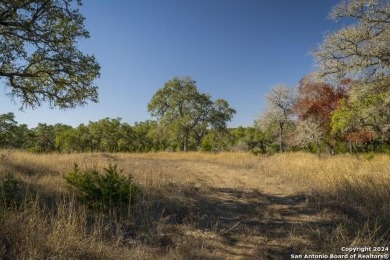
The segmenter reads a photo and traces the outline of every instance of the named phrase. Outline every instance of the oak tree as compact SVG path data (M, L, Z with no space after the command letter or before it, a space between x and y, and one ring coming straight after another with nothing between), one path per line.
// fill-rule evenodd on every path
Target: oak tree
M229 105L226 100L220 99L213 101L210 96L199 92L196 86L196 82L187 76L181 78L175 77L164 84L164 87L158 90L154 95L148 105L148 110L152 116L156 117L161 128L169 133L173 138L182 143L183 150L188 152L189 146L189 141L191 136L196 136L198 145L205 134L206 128L214 127L220 130L226 129L226 122L230 121L236 112Z
M78 41L85 38L89 38L89 34L84 25L84 18L77 8L81 4L81 0L0 0L0 77L6 88L6 93L14 99L21 101L21 108L30 107L34 108L45 102L49 103L51 107L55 106L64 109L86 104L88 101L97 102L97 88L92 81L100 75L100 67L93 55L87 55L80 51L77 46Z

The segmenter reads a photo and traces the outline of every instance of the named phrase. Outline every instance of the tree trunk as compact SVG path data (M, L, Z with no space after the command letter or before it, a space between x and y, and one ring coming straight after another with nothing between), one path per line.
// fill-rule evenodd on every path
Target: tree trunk
M183 144L183 151L186 152L188 151L188 148L189 138L187 133L184 137Z
M203 136L201 133L200 135L196 134L196 146L198 149L200 145L203 137Z
M316 142L317 154L318 158L321 158L321 144L318 142Z
M284 152L283 147L283 126L281 123L279 126L279 143L280 153L283 153Z
M261 153L264 154L266 153L265 145L263 141L260 141L260 145Z

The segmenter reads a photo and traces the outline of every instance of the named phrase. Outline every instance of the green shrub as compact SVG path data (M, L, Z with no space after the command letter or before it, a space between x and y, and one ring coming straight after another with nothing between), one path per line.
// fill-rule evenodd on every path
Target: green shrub
M23 192L21 181L14 176L13 174L7 173L0 181L0 206L6 206L19 205L22 200L23 196L22 194Z
M375 155L375 153L373 152L367 152L369 153L364 153L363 156L366 160L370 161L374 159Z
M200 146L200 150L205 152L209 152L212 151L213 146L212 145L212 140L211 142L210 138L206 138L209 136L205 135L207 136L201 141Z
M265 153L262 149L258 147L255 147L251 149L250 152L254 155L264 154Z
M89 208L100 210L108 210L113 208L122 209L128 209L134 206L137 202L141 191L138 186L134 182L132 176L125 177L120 175L121 171L117 170L117 165L113 165L109 164L107 168L105 168L103 173L93 170L81 172L77 164L75 164L73 171L69 172L67 176L64 177L69 185L76 190L79 200L86 204Z

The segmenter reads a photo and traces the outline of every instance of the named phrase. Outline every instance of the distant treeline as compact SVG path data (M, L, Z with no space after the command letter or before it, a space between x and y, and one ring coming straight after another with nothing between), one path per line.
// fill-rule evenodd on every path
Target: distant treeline
M237 112L222 98L214 99L208 94L199 92L195 81L190 76L176 77L166 82L162 88L158 89L146 106L153 119L132 125L122 122L120 118L107 118L74 127L62 124L50 125L43 123L32 129L17 123L13 113L0 115L0 148L24 149L35 152L132 152L201 150L202 151L251 151L255 153L267 153L302 150L318 153L390 152L390 10L389 1L350 0L339 2L330 13L330 17L336 21L345 18L355 22L326 36L321 44L311 52L316 62L315 71L301 79L296 88L290 88L282 84L272 87L267 97L266 107L252 127L227 128L227 124ZM45 102L62 109L71 108L98 100L97 86L92 81L100 75L100 67L93 55L85 55L76 48L78 40L88 35L83 26L84 18L75 10L69 12L67 2L55 1L50 4L37 4L39 12L29 5L20 5L18 0L4 7L3 17L9 19L2 24L6 45L2 46L0 76L6 85L10 96L21 101L22 108L39 106ZM70 22L57 24L58 17ZM64 14L57 10L68 10ZM43 33L31 34L35 30ZM59 37L66 35L66 40Z
M24 124L18 124L13 113L0 114L0 148L23 149L31 152L44 153L57 152L62 153L85 152L145 152L168 151L179 151L183 150L182 142L168 137L159 129L157 121L149 120L136 123L132 125L122 122L120 118L105 118L95 122L91 122L74 127L64 124L49 125L44 123L39 123L37 127L31 128ZM244 127L230 128L224 131L213 129L207 130L200 143L194 134L189 137L189 150L197 150L210 152L227 151L250 151L257 154L280 152L278 131L271 127L267 131L263 131L261 127L256 126L252 127ZM298 145L294 138L299 122L291 121L286 134L287 138L284 142L284 151L290 151L305 150L311 152L325 151L334 153L357 152L386 152L390 151L388 143L377 139L367 140L363 142L337 138L324 140L318 145L315 141Z
M7 148L24 149L33 152L41 152L45 153L52 152L137 152L164 151L178 151L183 149L181 142L164 136L158 129L158 125L157 121L149 120L136 123L132 125L122 122L120 118L105 118L95 122L91 122L74 127L64 124L49 125L44 123L39 123L37 127L31 128L24 124L18 124L13 113L0 115L0 148ZM261 144L264 139L261 132L252 127L242 128L242 127L219 132L215 130L208 130L198 146L198 139L193 135L189 137L189 146L190 150L201 150L205 151L228 150L236 149L243 150L250 150Z

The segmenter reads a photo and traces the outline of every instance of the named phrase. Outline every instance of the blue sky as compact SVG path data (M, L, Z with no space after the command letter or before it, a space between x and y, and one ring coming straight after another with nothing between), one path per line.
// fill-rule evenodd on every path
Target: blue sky
M84 0L80 11L86 17L85 25L91 36L90 39L80 41L79 46L85 53L94 54L101 66L101 77L95 81L99 87L99 103L72 110L63 111L56 109L52 110L46 105L34 110L28 108L23 112L18 110L20 104L15 104L7 97L0 95L0 113L13 112L18 122L34 127L41 121L50 124L63 123L75 126L108 117L114 118L119 117L130 124L151 118L147 111L147 104L155 92L174 76L191 76L197 83L199 91L211 95L213 99L220 98L226 99L237 112L230 126L251 126L264 107L264 97L272 86L282 83L293 86L305 75L312 71L314 63L308 52L313 49L322 41L324 34L338 29L343 24L326 19L330 8L339 1L333 0L165 0L115 0Z

